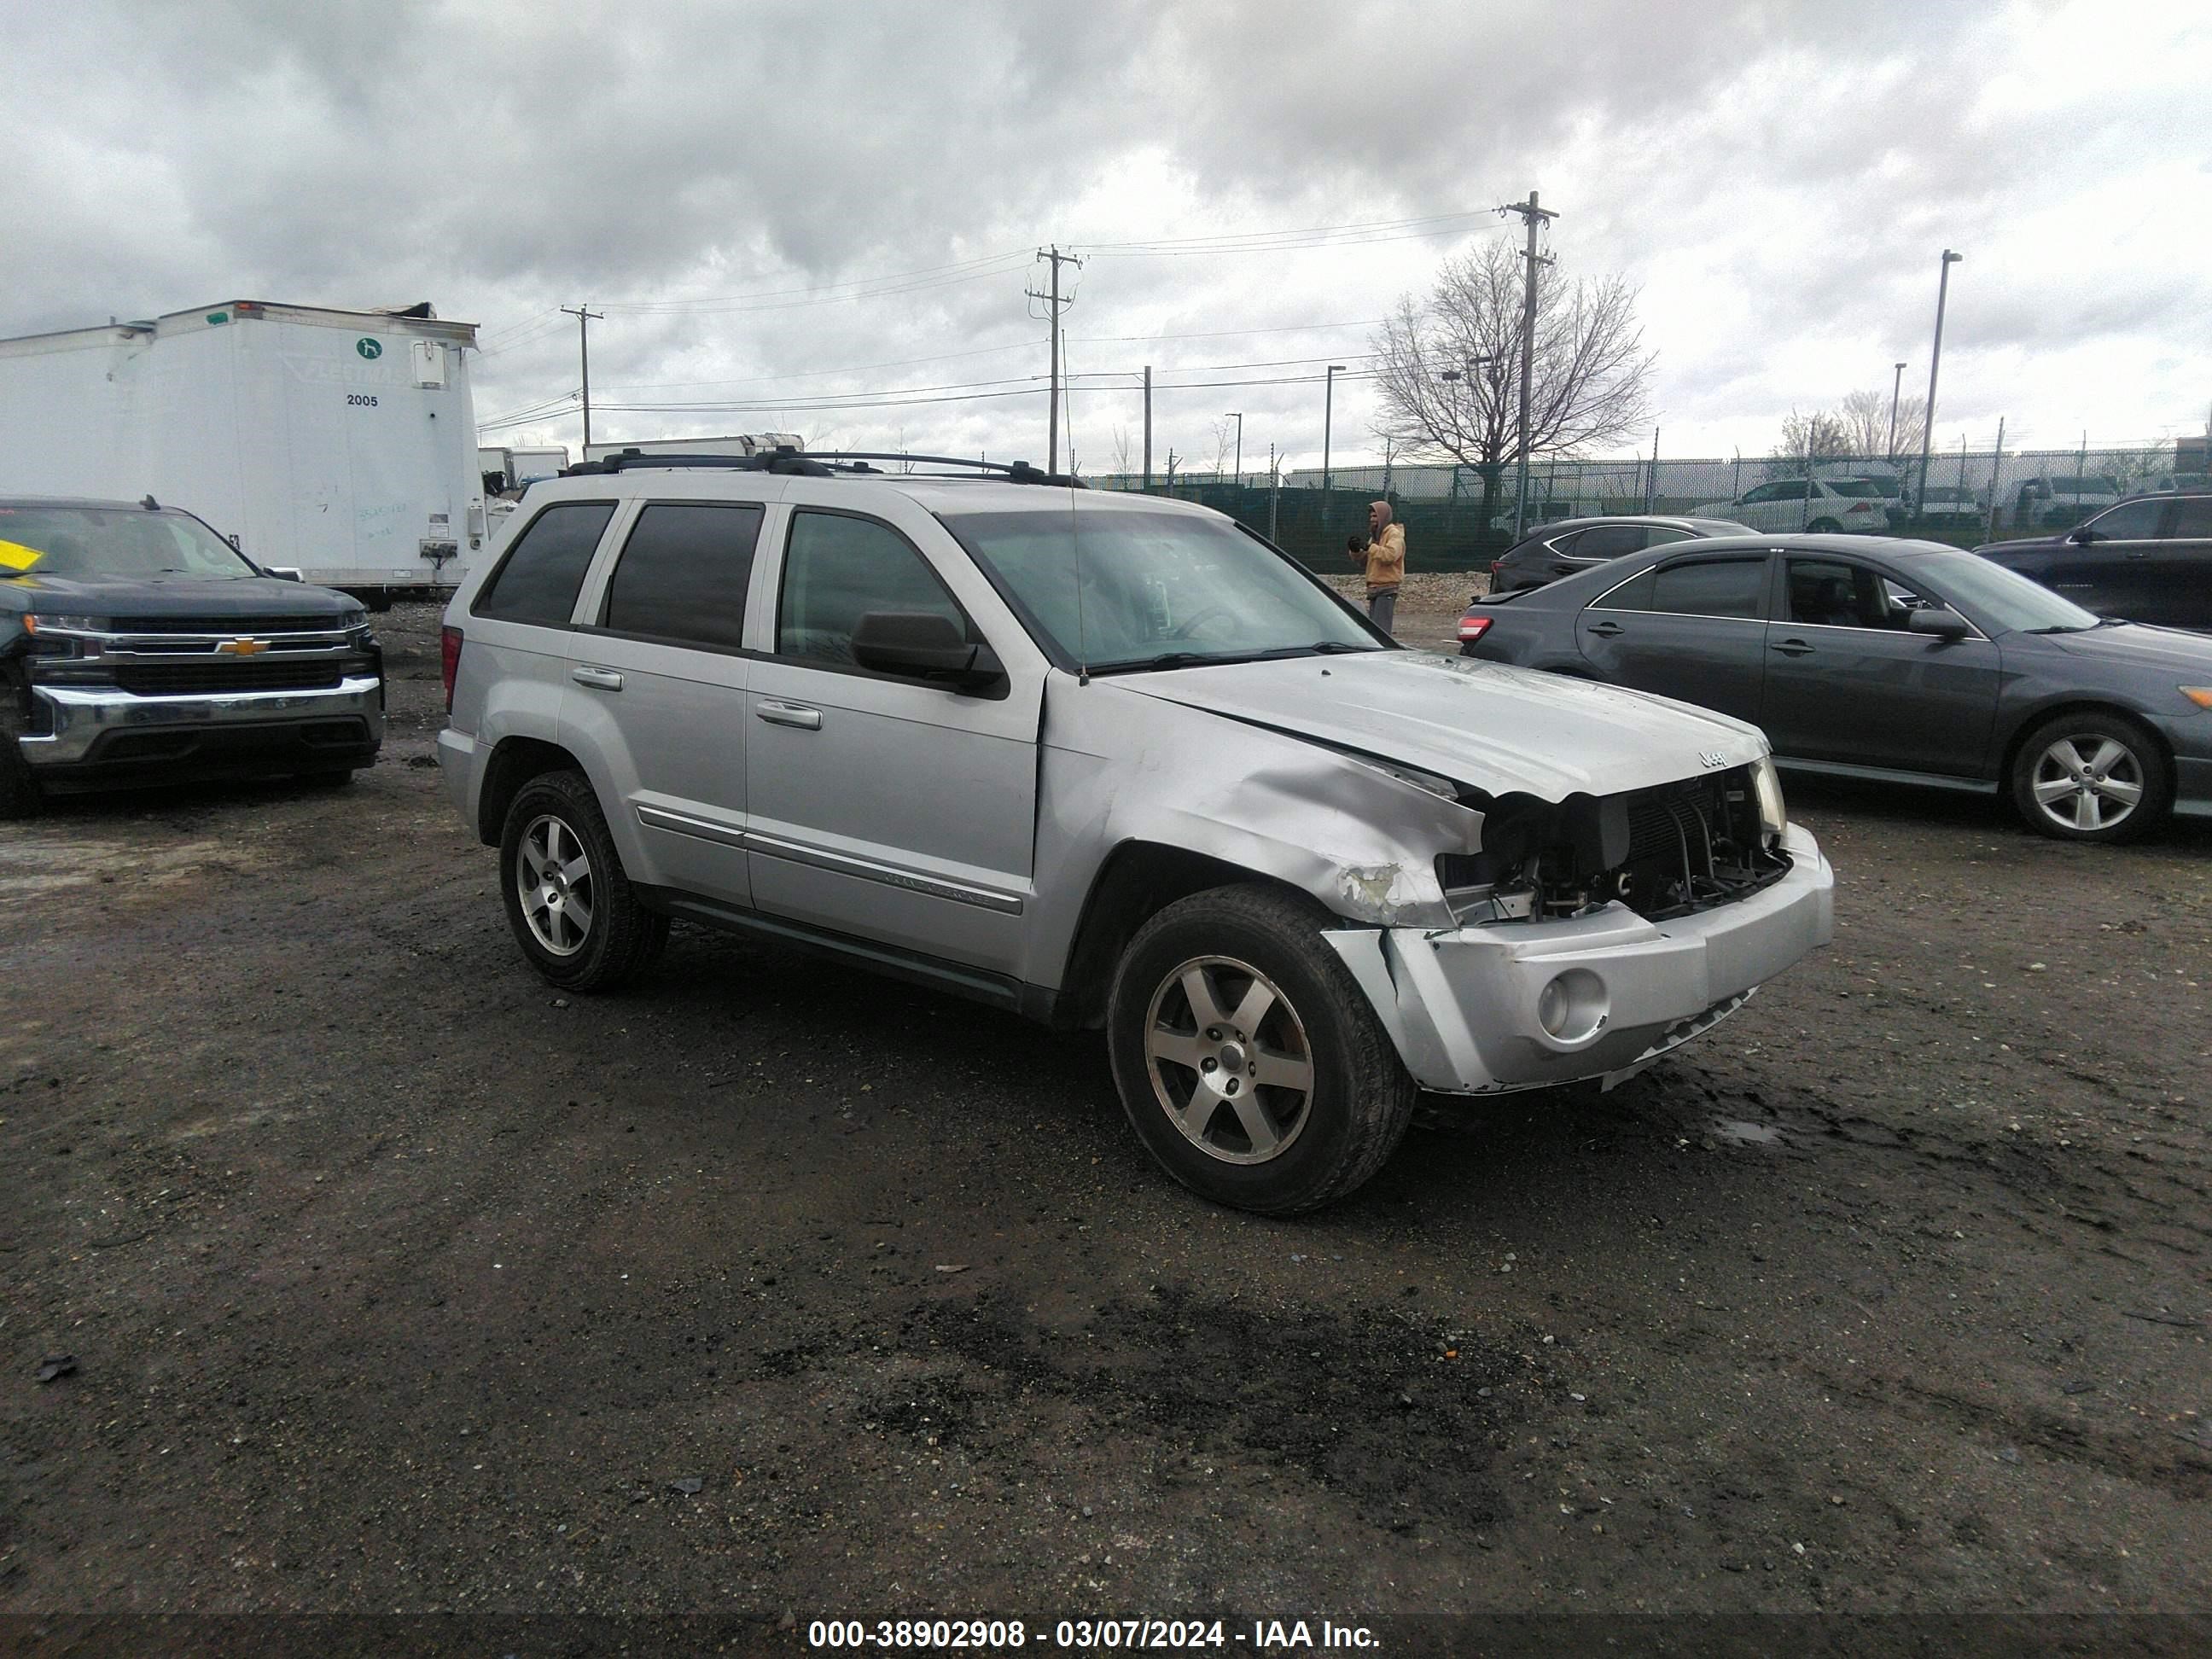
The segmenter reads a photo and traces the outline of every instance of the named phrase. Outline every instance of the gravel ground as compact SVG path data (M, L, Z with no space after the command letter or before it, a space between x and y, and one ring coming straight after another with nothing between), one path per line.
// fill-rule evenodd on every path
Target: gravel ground
M12 994L0 1030L1 1613L744 1613L817 1616L1302 1613L2200 1613L2208 1606L2207 1193L2212 836L2179 829L2130 849L2072 849L2027 836L1992 804L1865 792L1792 793L1838 868L1838 939L1715 1034L1598 1100L1516 1099L1413 1139L1370 1188L1318 1218L1278 1223L1206 1207L1152 1169L1119 1113L1101 1045L823 963L682 927L662 968L623 997L564 999L526 972L499 915L492 854L464 834L434 787L435 615L418 606L390 617L396 719L383 760L343 792L269 784L78 800L0 834L0 941ZM1467 578L1400 617L1407 640L1449 633Z

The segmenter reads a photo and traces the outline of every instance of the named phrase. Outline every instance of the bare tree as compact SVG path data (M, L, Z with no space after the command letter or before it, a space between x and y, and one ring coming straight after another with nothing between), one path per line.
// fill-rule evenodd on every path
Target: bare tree
M1926 405L1924 397L1903 398L1897 404L1894 442L1891 436L1891 396L1869 388L1849 393L1833 413L1844 428L1851 457L1857 458L1883 457L1894 464L1900 457L1918 456Z
M1111 428L1111 450L1114 459L1114 470L1117 474L1127 476L1132 471L1132 439L1128 428L1117 424Z
M1502 238L1443 264L1427 297L1403 296L1374 340L1381 414L1374 430L1408 456L1445 458L1479 468L1483 480L1483 521L1494 518L1504 470L1521 459L1518 404L1522 336L1523 274L1516 246ZM1644 351L1634 311L1636 294L1618 275L1567 282L1547 267L1540 272L1535 313L1527 454L1571 454L1623 440L1646 422L1653 354Z
M1793 410L1784 423L1780 440L1771 451L1765 470L1769 477L1802 476L1808 466L1856 456L1849 425L1840 415L1822 410L1803 414Z
M1228 470L1236 437L1236 422L1224 416L1212 422L1208 429L1214 453L1212 470L1218 477Z

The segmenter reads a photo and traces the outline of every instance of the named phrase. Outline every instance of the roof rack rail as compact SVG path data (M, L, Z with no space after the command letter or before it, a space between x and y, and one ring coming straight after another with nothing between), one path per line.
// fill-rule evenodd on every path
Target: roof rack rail
M581 461L562 470L562 477L614 474L637 469L698 468L763 471L787 475L830 477L836 471L872 472L877 469L849 466L838 470L787 446L748 455L704 454L686 452L655 453L632 447L599 459Z
M698 468L766 471L773 474L820 477L847 475L883 476L885 470L871 463L884 462L965 468L1000 475L1007 482L1087 489L1083 480L1071 474L1048 473L1025 462L993 463L979 459L882 452L801 452L787 446L750 455L717 455L681 452L657 453L631 447L601 459L582 461L563 470L562 477L602 475L642 469Z

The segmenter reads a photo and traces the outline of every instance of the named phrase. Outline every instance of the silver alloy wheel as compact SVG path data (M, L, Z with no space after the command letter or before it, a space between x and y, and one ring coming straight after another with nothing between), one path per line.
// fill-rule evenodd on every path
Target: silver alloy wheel
M2049 745L2039 758L2029 787L2038 807L2054 824L2078 833L2112 830L2134 813L2145 795L2147 785L2141 760L2128 745L2103 733L2093 732L2062 738Z
M526 922L539 945L556 957L571 957L582 949L589 936L596 896L595 881L587 851L570 824L553 815L542 815L529 822L520 839L514 876Z
M1205 957L1185 962L1164 978L1151 999L1143 1030L1146 1064L1158 1103L1186 1139L1212 1158L1236 1165L1264 1164L1286 1152L1310 1120L1313 1085L1313 1059L1303 1023L1282 991L1249 964L1226 957Z

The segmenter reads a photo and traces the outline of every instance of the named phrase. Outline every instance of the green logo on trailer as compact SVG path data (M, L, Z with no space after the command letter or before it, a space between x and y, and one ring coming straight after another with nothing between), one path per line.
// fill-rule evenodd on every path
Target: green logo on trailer
M380 343L373 338L365 337L359 339L356 343L356 351L363 359L373 360L381 356L382 347Z

